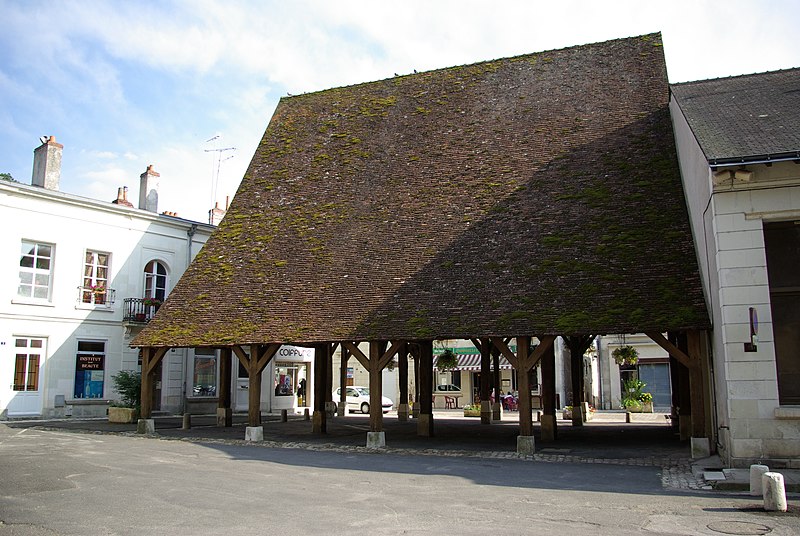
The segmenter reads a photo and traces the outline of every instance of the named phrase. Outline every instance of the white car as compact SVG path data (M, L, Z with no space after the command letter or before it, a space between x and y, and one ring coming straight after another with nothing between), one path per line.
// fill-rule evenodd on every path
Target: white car
M357 410L364 414L368 414L370 410L370 397L369 388L358 386L346 386L346 399L347 409L352 412ZM382 405L383 413L387 413L393 408L393 401L383 395L382 400ZM333 402L338 403L340 399L340 387L333 391L332 398Z

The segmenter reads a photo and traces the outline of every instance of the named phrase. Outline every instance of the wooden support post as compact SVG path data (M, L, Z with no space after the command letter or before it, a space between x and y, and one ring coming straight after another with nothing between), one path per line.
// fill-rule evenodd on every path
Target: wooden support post
M495 394L495 398L492 409L492 420L501 421L502 413L501 409L502 405L500 396L501 380L501 375L499 365L499 350L492 345L490 339L485 342L490 346L493 365L493 374L494 384L493 389Z
M418 426L418 435L429 437L434 435L434 426L432 410L432 402L433 362L432 341L419 341L418 367L419 371L419 394L418 401L420 408Z
M557 437L556 404L556 389L555 352L552 346L544 353L541 360L542 382L542 397L543 413L541 423L541 427L542 441L549 442L555 441Z
M678 376L679 374L679 396L680 400L679 409L679 433L681 441L688 441L691 437L691 429L692 401L690 386L690 373L689 364L679 367ZM676 338L677 345L681 350L685 352L687 348L685 335L679 333Z
M529 360L528 357L530 353L530 337L517 337L517 360L520 367L518 371L518 380L519 400L518 404L519 414L519 436L533 436L531 397L530 374L530 370L527 366Z
M142 349L141 384L140 418L145 419L150 419L152 415L153 392L155 379L154 374L158 364L170 348L164 348L146 347Z
M312 421L312 433L317 434L323 434L327 433L327 422L325 410L326 397L325 392L327 381L327 377L328 351L329 347L327 343L323 343L314 345L315 354L314 359L314 409Z
M491 356L490 352L491 346L491 340L485 339L480 341L480 356L481 376L480 380L481 416L481 424L491 424L492 420L492 412L490 396L491 364Z
M414 399L412 405L412 418L418 418L420 409L420 397L419 384L420 386L419 377L419 361L420 349L419 344L413 344L411 347L411 354L413 359L414 395Z
M231 395L232 369L232 352L231 348L222 348L220 351L220 377L218 389L217 426L222 427L232 427Z
M566 336L563 337L570 352L570 359L572 394L572 422L573 426L583 426L586 419L583 408L585 399L584 393L585 389L585 380L583 372L583 356L593 340L593 336Z
M259 353L259 345L250 345L250 354L248 362L248 374L249 378L248 387L248 425L251 427L261 426L261 398L262 378L260 373L257 368L257 357Z
M398 356L399 388L399 399L397 407L398 416L398 420L402 422L407 422L409 414L408 398L408 344L404 343L401 347Z
M694 330L687 333L687 352L691 359L690 376L690 386L692 426L692 438L703 438L709 436L706 429L705 394L704 376L701 364L701 356L703 352L703 342L699 331Z
M343 343L340 347L341 354L340 367L340 379L339 383L340 387L340 394L338 406L338 416L344 416L347 414L346 396L347 372L349 358L349 351Z
M370 404L369 414L370 432L383 432L382 394L382 368L380 368L380 361L386 344L379 341L370 341L369 346L369 366L368 370L369 374Z

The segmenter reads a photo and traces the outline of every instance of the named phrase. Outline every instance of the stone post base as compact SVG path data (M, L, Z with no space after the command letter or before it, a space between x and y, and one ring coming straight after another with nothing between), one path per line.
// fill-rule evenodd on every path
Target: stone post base
M345 416L347 412L346 402L345 401L341 401L340 403L339 401L337 408L337 412L338 416Z
M518 455L525 456L532 456L535 452L535 442L533 436L517 436L517 451Z
M191 429L191 414L185 413L183 415L182 426L182 430L187 430Z
M415 402L412 406L412 418L418 418L420 413L419 405Z
M481 401L481 424L492 424L492 412L491 403L489 400Z
M385 432L382 431L378 432L367 432L367 436L366 447L371 449L375 449L382 448L386 446L385 439Z
M337 403L330 401L325 403L325 407L326 415L328 418L332 418L336 416L337 410Z
M216 415L216 425L219 427L232 427L232 408L217 408Z
M326 421L326 412L314 411L312 418L312 433L317 434L322 434L327 432Z
M498 402L493 403L492 412L492 417L494 421L501 421L502 419L502 404Z
M710 447L709 440L703 437L692 437L690 442L691 446L691 459L700 459L709 457L711 455L710 451Z
M418 427L417 434L418 436L429 437L433 436L433 414L424 414L420 413L418 417Z
M154 434L155 430L154 419L138 419L137 424L137 434Z
M245 430L245 441L259 442L264 440L263 430L263 426L259 426L255 427L248 426Z
M552 415L543 414L541 418L541 435L542 441L546 442L550 442L555 441L556 437L556 417Z
M409 409L408 404L399 404L397 411L398 415L398 420L401 422L407 422L409 415Z

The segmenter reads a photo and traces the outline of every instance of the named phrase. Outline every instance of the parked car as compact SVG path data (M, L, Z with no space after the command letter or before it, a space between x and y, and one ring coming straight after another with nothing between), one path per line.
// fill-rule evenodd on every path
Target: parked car
M368 414L370 410L370 395L369 388L358 386L348 386L346 389L346 401L347 409L352 412L357 410L364 414ZM393 401L383 395L382 400L382 405L383 413L387 413L393 408ZM333 391L332 400L338 404L340 398L340 388Z
M437 393L444 392L460 392L461 388L458 386L451 384L439 384L441 385L437 385L435 390Z

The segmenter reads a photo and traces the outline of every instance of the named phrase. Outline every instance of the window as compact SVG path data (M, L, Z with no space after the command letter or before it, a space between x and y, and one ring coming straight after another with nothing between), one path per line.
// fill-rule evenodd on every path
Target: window
M109 299L108 281L110 254L87 250L85 256L82 286L82 295L81 299L82 303L100 305L105 305Z
M45 340L36 338L15 338L15 368L13 388L14 391L38 391L39 387L39 376L40 364Z
M83 340L78 342L74 394L74 398L103 398L104 376L105 341L89 341Z
M800 405L800 271L797 266L800 259L800 221L794 222L770 223L764 224L764 235L775 350L779 401L780 405Z
M216 351L212 349L199 349L195 349L193 380L193 388L192 392L193 396L217 396L217 358Z
M52 271L53 264L54 246L47 244L26 241L22 240L19 276L18 296L43 300L49 300L51 293Z
M147 263L145 267L144 274L145 278L144 283L144 298L152 298L163 302L166 297L167 277L167 270L164 264L155 260Z

